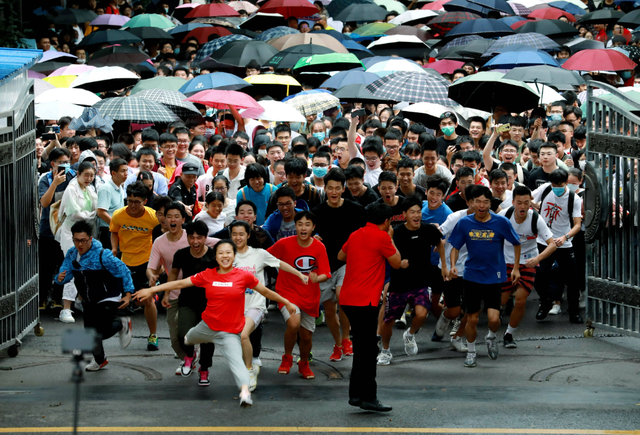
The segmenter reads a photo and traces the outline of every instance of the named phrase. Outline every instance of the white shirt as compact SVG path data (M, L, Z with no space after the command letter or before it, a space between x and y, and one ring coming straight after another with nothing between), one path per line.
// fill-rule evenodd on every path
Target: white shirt
M237 175L234 179L231 179L229 173L229 168L224 169L222 175L226 177L230 182L230 188L229 186L227 197L231 199L236 199L237 193L241 187L241 181L244 180L245 172L245 167L240 165L239 171Z
M372 188L378 185L379 174L380 175L382 171L380 167L376 169L370 171L367 165L364 177L364 181Z
M205 209L198 213L192 221L203 221L207 226L209 230L209 236L210 236L224 228L225 221L227 217L225 213L221 212L219 216L215 219L209 215L206 209Z
M520 263L521 267L530 259L536 257L539 253L536 236L531 230L531 221L533 217L533 210L529 210L526 219L521 225L516 222L515 210L510 219L511 224L518 235L521 243ZM545 241L541 243L545 245L547 240L553 237L551 230L547 226L542 217L538 214L537 230L538 228L538 238ZM514 246L505 239L504 248L504 253L506 264L515 264ZM499 215L506 216L507 209L500 211Z
M505 192L505 197L504 201L500 204L500 208L503 210L510 208L513 204L513 192L507 189Z
M464 217L468 215L467 208L450 214L442 225L440 225L440 230L445 238L446 239L445 246L445 257L449 270L451 267L450 261L450 256L453 246L448 242L448 238L459 221ZM464 272L464 267L468 254L466 243L460 250L456 266L458 270L458 276L462 277ZM440 259L439 264L439 268L442 269L442 263Z
M565 193L560 197L556 196L552 191L545 197L544 204L540 204L540 214L551 231L554 238L558 238L567 234L573 228L573 218L582 218L582 200L579 196L575 194L573 210L568 210L568 205L569 197L572 193L565 186ZM545 183L532 192L534 202L540 202L543 192L552 183ZM572 248L572 243L569 239L565 244L557 249L565 249ZM547 242L538 237L538 243L543 244Z
M263 249L256 249L249 246L247 252L243 253L237 253L234 262L234 267L252 273L258 279L261 284L265 285L265 279L264 268L268 266L276 268L280 268L280 260L275 257ZM256 291L252 289L246 289L245 294L245 313L252 308L256 308L262 310L266 315L266 298Z

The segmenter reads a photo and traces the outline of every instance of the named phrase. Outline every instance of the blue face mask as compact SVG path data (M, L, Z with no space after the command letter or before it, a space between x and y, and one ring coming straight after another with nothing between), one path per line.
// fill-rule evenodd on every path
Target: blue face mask
M205 115L210 118L214 116L214 112L215 113L213 108L208 108Z
M64 168L65 172L65 174L68 174L70 170L70 164L60 164L59 163L58 168Z
M548 115L548 120L551 121L561 121L563 116L561 116L563 115L558 113L554 113L549 116Z
M477 170L476 168L470 168L472 169L474 178L475 178Z
M309 159L313 159L314 154L313 153L309 153Z
M563 195L565 191L565 187L552 187L552 190L555 195L559 197Z
M629 80L632 76L633 78L634 73L633 71L624 71L619 73L620 77L624 80Z
M318 140L323 141L325 138L325 132L320 132L316 133L313 133L313 137L317 138Z
M326 167L313 167L312 172L313 170L313 175L318 178L322 178L327 174L328 170L328 168Z
M300 131L302 124L300 123L292 123L294 122L290 123L290 127L292 132L296 132Z
M386 128L387 124L387 122L381 122L381 126L382 128Z

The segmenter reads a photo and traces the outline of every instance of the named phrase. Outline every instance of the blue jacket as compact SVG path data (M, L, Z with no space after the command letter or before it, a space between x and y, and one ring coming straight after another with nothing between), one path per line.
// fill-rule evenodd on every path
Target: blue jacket
M263 229L267 230L273 239L275 241L283 219L283 217L279 210L277 210L269 216L266 221L262 227ZM296 213L304 211L303 209L295 208Z
M111 298L122 297L122 292L133 293L135 290L129 269L121 260L115 257L109 249L104 249L101 243L93 238L91 248L76 261L78 254L76 246L69 249L60 269L60 273L67 272L61 284L65 284L75 277L75 285L82 298L90 303L98 303L103 300Z

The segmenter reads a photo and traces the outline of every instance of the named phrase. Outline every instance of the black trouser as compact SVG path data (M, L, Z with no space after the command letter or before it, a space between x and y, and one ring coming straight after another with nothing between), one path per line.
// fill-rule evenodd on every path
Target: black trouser
M112 250L111 237L111 233L109 229L109 227L100 227L99 230L99 240L103 246L104 249Z
M574 253L572 248L558 248L551 256L540 262L539 268L536 274L535 283L535 288L540 297L541 304L551 307L554 300L559 300L563 294L554 291L550 288L551 270L555 261L557 262L562 272L563 277L567 285L567 298L570 314L578 314L579 310L579 294ZM537 245L541 253L547 247L543 245Z
M586 256L585 233L584 231L579 231L573 239L572 244L574 252L576 267L578 289L582 292L586 289Z
M377 336L378 316L379 310L378 306L353 306L341 305L341 308L348 318L351 328L354 355L353 360L349 388L349 397L352 399L360 399L371 403L377 399L377 386L376 382L377 358L378 349L377 346Z
M53 283L54 276L58 274L61 265L64 259L60 244L52 237L41 236L39 239L39 298L41 304L46 302L53 285L53 291L51 295L52 299L61 302L62 294L62 286Z
M83 303L84 328L95 328L99 336L93 353L96 363L101 364L106 358L101 340L106 340L122 330L122 321L116 317L117 309L120 304L116 302L90 303L85 300Z
M249 339L251 343L253 351L253 358L259 358L261 350L261 341L263 334L263 327L262 323L256 326L253 332L250 334Z
M198 324L202 320L201 316L204 309L200 310L195 310L191 307L187 306L179 306L178 311L178 339L180 346L188 357L194 357L194 345L186 345L184 342L184 338L187 332ZM200 346L201 351L200 358L200 370L207 371L212 365L212 358L214 353L215 347L213 343L202 343Z

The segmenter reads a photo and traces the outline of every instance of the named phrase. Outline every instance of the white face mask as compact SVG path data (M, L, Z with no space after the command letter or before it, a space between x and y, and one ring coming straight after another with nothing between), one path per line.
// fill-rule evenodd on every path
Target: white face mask
M577 164L579 164L579 168L584 171L584 170L586 166L586 162L587 164L586 160L582 160Z
M266 156L267 154L267 150L265 149L259 149L258 152L259 155Z
M77 63L80 64L84 64L86 63L86 59L77 59Z

